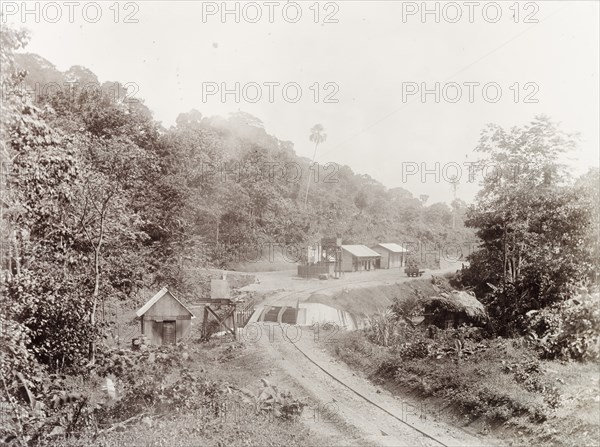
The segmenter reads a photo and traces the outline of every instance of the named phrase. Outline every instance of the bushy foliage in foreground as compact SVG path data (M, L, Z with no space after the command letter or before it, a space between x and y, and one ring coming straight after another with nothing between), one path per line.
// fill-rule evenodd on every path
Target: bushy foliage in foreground
M600 313L599 300L584 296L564 302L538 312L533 312L529 315L531 329L529 337L534 343L543 358L584 361L597 361L600 357Z
M379 346L367 340L374 340L370 333L348 334L335 349L337 355L349 363L366 369L375 381L398 385L404 390L426 398L440 399L469 421L482 419L492 424L506 422L516 418L523 418L535 423L545 421L561 404L561 398L555 386L544 377L544 368L535 353L519 347L513 341L504 339L486 339L482 337L481 329L464 327L453 330L441 330L434 327L413 329L406 327L398 332L388 347Z
M92 297L73 280L58 280L53 277L41 277L26 269L6 283L5 296L0 299L6 310L5 317L24 327L27 334L26 349L42 364L47 365L52 371L68 369L77 370L87 362L90 343L100 338L102 324L91 325L89 315Z
M49 445L68 438L83 436L93 439L102 434L116 430L124 430L128 424L138 423L145 417L155 420L176 415L194 414L201 415L200 425L225 417L233 417L233 411L256 414L285 421L294 421L299 418L305 405L289 393L267 384L255 395L249 394L227 383L211 380L201 368L194 368L196 349L181 345L170 347L151 347L142 351L115 349L100 351L95 365L90 367L85 379L76 380L68 376L41 374L39 382L25 381L34 401L30 406L26 399L15 397L18 393L12 392L8 401L4 395L0 400L3 420L7 422L0 430L0 435L13 441L13 445ZM10 388L19 388L23 383L17 382L6 384ZM222 355L227 355L229 349L225 349Z

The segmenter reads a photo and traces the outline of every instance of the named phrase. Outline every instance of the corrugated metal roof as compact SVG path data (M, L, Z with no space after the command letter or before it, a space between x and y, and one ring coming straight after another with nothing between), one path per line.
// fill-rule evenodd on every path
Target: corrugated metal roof
M381 255L373 250L364 245L341 245L342 249L346 250L354 256L359 257L380 257Z
M167 293L170 293L172 297L188 311L192 316L192 318L195 318L194 314L180 301L171 293L168 290L166 286L155 295L141 308L135 313L139 318L143 315L157 302Z
M376 246L380 246L391 252L395 253L399 253L408 252L410 251L406 249L400 245L395 243L380 243Z

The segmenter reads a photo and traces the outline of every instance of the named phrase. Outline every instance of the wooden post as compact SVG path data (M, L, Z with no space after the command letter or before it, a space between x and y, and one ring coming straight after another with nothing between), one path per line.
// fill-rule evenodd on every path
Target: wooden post
M206 340L208 328L208 309L206 304L205 303L204 310L202 326L202 338Z
M237 340L237 317L236 306L237 305L233 304L233 314L232 312L233 318L232 317L233 323L233 332L234 340L238 341Z

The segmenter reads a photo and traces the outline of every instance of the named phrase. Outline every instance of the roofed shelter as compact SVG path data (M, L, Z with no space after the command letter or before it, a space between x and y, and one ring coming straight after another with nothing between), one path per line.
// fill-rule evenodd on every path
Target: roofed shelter
M378 267L384 269L401 268L406 262L406 255L409 251L400 245L395 243L380 243L372 247L372 249L381 255L381 260Z
M362 271L374 270L376 267L376 262L381 259L381 255L373 250L364 245L341 245L341 270L345 272Z
M158 345L176 344L179 341L189 332L191 325L191 319L195 318L192 312L182 303L165 287L162 289L141 308L135 313L141 320L141 332L148 339L151 344Z
M444 291L438 296L431 297L425 300L424 304L425 318L425 325L433 324L442 328L455 328L464 323L470 323L481 324L487 322L488 316L484 305L476 299L474 295L465 291L454 291L450 293Z

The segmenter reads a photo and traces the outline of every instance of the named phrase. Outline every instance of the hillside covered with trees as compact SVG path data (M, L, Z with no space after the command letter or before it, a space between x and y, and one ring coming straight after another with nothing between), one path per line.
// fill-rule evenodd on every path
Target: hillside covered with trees
M344 242L370 244L382 241L413 242L431 246L474 239L462 223L467 204L457 199L453 208L443 203L427 204L427 197L416 198L403 188L388 189L371 177L355 173L348 167L330 163L311 167L310 160L295 155L294 144L269 134L260 119L240 111L226 118L204 115L196 110L180 114L174 127L166 129L156 122L142 100L127 96L127 88L116 82L100 83L92 71L76 66L63 73L38 55L13 53L17 41L4 49L13 69L14 90L11 119L6 120L4 128L7 156L13 160L9 181L11 197L7 214L13 226L22 224L28 232L26 248L13 230L11 241L14 257L9 268L16 273L49 256L64 272L81 269L85 271L98 264L100 294L132 294L151 274L151 280L182 288L181 265L204 267L228 267L235 261L254 258L254 248L277 243L279 247L295 245L298 261L303 248L325 236L340 234ZM27 250L39 250L46 254L39 259ZM35 176L44 167L43 177Z
M598 169L575 179L559 163L559 156L577 143L547 118L539 116L527 126L506 131L496 125L484 129L477 152L511 173L514 166L528 166L524 175L486 177L473 207L456 198L451 204L433 203L402 188L387 188L377 180L332 162L315 168L310 159L298 156L293 146L326 144L326 122L306 131L306 142L289 142L270 134L258 117L239 111L222 118L198 109L179 114L175 125L167 128L153 118L151 109L117 82L100 82L92 71L76 65L63 73L39 55L24 53L28 34L8 28L1 32L2 124L0 128L1 194L0 372L12 406L31 407L30 422L19 422L22 431L43 432L43 418L37 418L34 398L23 399L23 389L33 388L44 398L50 396L50 374L89 375L96 365L106 365L106 334L112 322L104 317L104 304L115 303L130 311L140 302L140 291L168 286L184 299L197 296L209 277L208 268L228 268L253 259L266 246L293 247L289 268L293 268L307 246L325 237L339 234L346 245L390 242L419 244L428 254L452 243L464 247L479 244L468 265L453 281L455 286L474 290L491 315L487 335L542 337L560 330L557 323L577 288L598 281ZM562 345L549 348L548 357L561 358L564 350L582 351L565 358L597 360L597 328L587 328L589 337L583 342L571 334ZM582 314L595 325L598 317L591 305L569 319L574 326ZM210 393L210 385L189 382L185 385ZM109 369L96 371L101 378Z
M127 97L127 88L115 82L99 83L94 73L82 67L73 67L63 74L40 56L17 52L26 46L28 35L8 28L2 33L3 141L2 229L4 285L8 302L15 303L5 315L23 327L23 349L46 365L75 366L92 357L103 325L98 322L98 310L108 301L133 302L141 288L168 285L184 297L197 294L201 279L186 274L190 268L226 267L256 247L272 244L302 248L326 235L341 234L345 243L371 243L377 241L417 241L426 245L466 240L473 233L463 227L461 216L453 227L452 209L444 204L426 205L426 197L417 199L401 188L388 189L374 179L353 172L349 167L332 164L313 169L310 189L307 184L311 161L297 156L291 143L269 135L259 119L241 111L226 118L204 116L196 110L180 114L175 125L167 130L156 121L141 99ZM57 327L71 328L72 336L66 337ZM453 212L464 214L463 202Z

